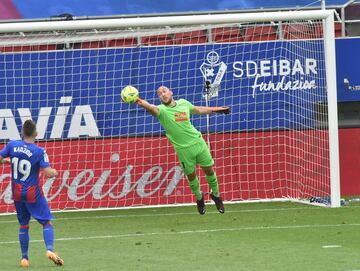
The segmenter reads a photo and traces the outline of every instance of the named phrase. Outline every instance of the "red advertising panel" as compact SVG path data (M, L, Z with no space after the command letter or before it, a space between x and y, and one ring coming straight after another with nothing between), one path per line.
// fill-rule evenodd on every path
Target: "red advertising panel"
M166 137L156 137L70 140L39 143L47 150L52 164L60 173L56 179L45 179L42 174L40 178L43 185L43 189L52 209L71 209L132 206L144 205L177 204L194 202L194 199L181 170L174 151ZM223 134L215 134L210 137L211 147L215 163L215 168L223 198L229 200L266 199L298 196L305 198L319 191L319 196L329 194L328 163L326 145L327 139L321 139L320 132L274 132ZM13 211L10 189L10 166L3 166L0 173L0 212ZM203 192L209 192L204 176L199 172ZM296 142L305 138L310 144L301 144L302 148L296 147ZM323 149L324 155L317 153L317 149ZM306 146L314 148L314 152L308 150ZM314 147L322 144L323 148Z

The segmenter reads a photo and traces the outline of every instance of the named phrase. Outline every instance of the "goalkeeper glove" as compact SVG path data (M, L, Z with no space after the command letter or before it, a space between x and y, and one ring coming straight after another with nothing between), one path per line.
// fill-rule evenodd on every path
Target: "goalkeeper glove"
M221 114L219 113L225 114L229 114L231 112L230 107L214 107L212 111L215 113Z

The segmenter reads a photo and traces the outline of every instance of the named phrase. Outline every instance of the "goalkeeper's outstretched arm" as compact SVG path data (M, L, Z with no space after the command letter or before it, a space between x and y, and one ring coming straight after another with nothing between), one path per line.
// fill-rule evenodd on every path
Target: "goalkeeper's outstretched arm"
M208 114L216 113L229 114L230 112L230 107L210 107L194 106L191 112L191 114L197 114L201 115Z
M152 104L151 104L145 100L143 100L139 98L136 102L139 106L141 106L145 109L152 115L156 117L160 116L159 115L159 108L156 106Z

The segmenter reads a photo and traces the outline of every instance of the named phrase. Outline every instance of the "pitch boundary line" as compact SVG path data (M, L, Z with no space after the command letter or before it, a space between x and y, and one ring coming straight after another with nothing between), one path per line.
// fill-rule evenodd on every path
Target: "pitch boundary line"
M207 233L227 232L246 231L270 230L289 229L319 228L344 227L360 227L360 223L356 223L352 224L331 224L325 225L321 224L307 225L294 225L272 226L246 227L232 228L209 229L195 230L190 230L174 232L161 232L139 233L132 233L117 235L88 236L70 237L59 238L55 239L56 242L67 241L91 240L96 239L107 239L135 237L146 237L150 236L171 235L179 235ZM18 244L18 240L14 241L0 241L0 245L14 244ZM34 243L43 242L43 240L30 240L30 243Z
M323 245L322 248L327 249L336 248L340 248L343 246L339 245Z
M194 208L193 212L166 213L138 214L124 214L114 215L92 216L84 216L68 217L64 217L54 218L54 221L81 220L95 220L99 219L122 218L127 218L146 217L179 216L192 215L197 216L199 215ZM306 207L300 207L298 208L276 208L258 209L236 210L229 210L224 214L233 213L242 213L263 212L275 212L282 211L305 210L310 210L319 209L316 207L312 208ZM13 223L19 223L16 219L14 220L7 220L1 221L0 219L0 224ZM210 211L206 212L206 215L220 214L216 211ZM32 223L37 221L31 220Z

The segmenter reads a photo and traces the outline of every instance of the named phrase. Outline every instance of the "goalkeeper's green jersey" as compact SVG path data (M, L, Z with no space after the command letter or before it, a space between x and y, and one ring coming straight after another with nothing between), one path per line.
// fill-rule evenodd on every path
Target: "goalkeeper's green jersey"
M164 128L167 136L175 148L178 149L190 146L199 142L202 138L201 133L191 124L190 119L190 113L194 106L191 103L184 99L176 100L176 105L173 107L166 106L162 104L158 106L159 110L159 115L158 117L161 124Z

